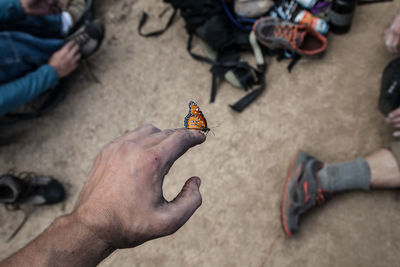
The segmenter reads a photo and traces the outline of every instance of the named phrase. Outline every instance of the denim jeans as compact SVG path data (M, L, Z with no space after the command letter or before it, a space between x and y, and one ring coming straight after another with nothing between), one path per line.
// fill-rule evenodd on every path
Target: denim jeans
M60 15L50 15L48 16L38 17L28 16L23 20L17 22L0 25L0 84L5 83L20 77L30 72L47 63L52 54L61 48L65 43L61 35L61 19Z

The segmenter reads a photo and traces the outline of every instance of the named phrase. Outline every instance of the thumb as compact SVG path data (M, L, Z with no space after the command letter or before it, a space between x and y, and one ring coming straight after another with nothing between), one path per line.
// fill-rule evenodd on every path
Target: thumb
M170 225L174 227L173 232L174 232L184 225L197 209L201 206L202 202L202 198L199 189L201 182L200 178L196 177L193 177L187 180L181 191L174 200L169 203L168 208L168 213L170 221Z

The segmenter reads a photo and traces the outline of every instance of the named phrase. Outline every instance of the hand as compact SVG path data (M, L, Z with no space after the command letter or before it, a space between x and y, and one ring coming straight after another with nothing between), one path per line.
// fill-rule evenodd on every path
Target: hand
M162 190L164 178L175 161L190 148L205 141L205 135L198 131L182 129L162 131L151 125L145 125L117 139L102 149L96 159L87 181L82 191L72 216L104 242L108 244L113 248L128 248L137 246L149 240L172 234L185 224L202 202L201 196L199 191L200 179L196 177L190 178L184 185L182 190L174 200L169 202L164 199Z
M41 16L51 14L56 14L61 12L61 5L59 1L57 0L20 0L22 8L23 9L25 14L30 15L37 16Z
M394 128L394 131L393 136L396 137L400 137L400 108L397 108L397 109L391 112L386 119L386 122Z
M65 77L71 73L77 68L81 55L79 51L79 46L75 42L71 41L65 45L58 51L54 53L50 59L48 64L54 68L57 71L59 78Z
M384 35L384 39L387 50L391 53L396 54L398 53L398 49L400 38L400 13L398 13L389 27L385 30Z

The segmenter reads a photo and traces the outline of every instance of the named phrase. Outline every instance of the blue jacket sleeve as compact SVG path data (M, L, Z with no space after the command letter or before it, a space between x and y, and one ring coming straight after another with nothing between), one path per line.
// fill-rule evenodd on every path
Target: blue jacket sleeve
M28 74L23 77L5 84L0 85L0 116L11 111L33 99L40 95L43 92L57 85L59 80L58 75L55 69L49 65L44 65L35 71Z
M0 0L0 23L4 23L6 22L20 20L26 17L24 13L21 5L20 0Z

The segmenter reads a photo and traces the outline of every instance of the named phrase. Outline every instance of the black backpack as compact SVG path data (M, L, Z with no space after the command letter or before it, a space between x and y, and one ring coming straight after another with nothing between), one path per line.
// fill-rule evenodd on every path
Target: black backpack
M232 20L229 15L229 10L225 1L211 0L164 0L165 3L171 4L174 10L165 28L161 30L149 33L142 33L142 29L148 19L148 15L144 12L138 28L139 34L145 37L153 37L161 35L171 26L176 15L179 9L186 23L186 30L189 35L187 46L187 50L194 59L199 61L208 63L212 65L210 71L212 74L212 86L210 102L214 102L216 95L218 80L222 80L227 72L232 71L243 89L250 92L231 107L235 111L241 112L263 92L265 88L265 78L266 66L263 61L256 68L241 60L240 56L240 52L245 51L252 51L252 45L249 40L249 32L238 27ZM212 60L203 56L192 53L192 43L194 36L198 37L218 53L216 60Z

